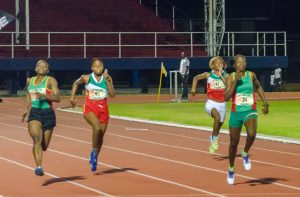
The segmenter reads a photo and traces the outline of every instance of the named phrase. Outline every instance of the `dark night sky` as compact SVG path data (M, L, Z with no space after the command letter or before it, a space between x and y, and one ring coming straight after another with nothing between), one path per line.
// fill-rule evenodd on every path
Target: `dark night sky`
M226 19L251 18L266 18L265 24L261 27L259 27L258 31L287 31L291 36L293 35L297 37L297 33L300 37L300 0L225 0L225 13ZM204 5L203 4L204 0L168 0L171 2L177 7L194 18L203 18ZM231 27L226 26L226 28L230 30Z

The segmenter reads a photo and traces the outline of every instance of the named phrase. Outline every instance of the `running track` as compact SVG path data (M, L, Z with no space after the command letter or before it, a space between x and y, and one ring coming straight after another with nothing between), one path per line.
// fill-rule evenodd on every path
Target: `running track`
M251 153L253 167L251 171L244 171L240 157L236 161L236 184L232 186L227 184L226 180L228 144L228 135L220 135L220 148L215 156L208 153L208 143L209 132L201 132L191 129L185 129L166 126L162 126L111 119L105 138L104 146L101 152L97 174L92 174L89 169L88 158L91 147L91 128L84 120L81 115L57 111L57 124L49 149L44 155L43 164L46 175L42 177L35 176L33 170L35 165L32 153L32 142L27 130L27 123L21 124L21 115L24 109L24 102L20 99L4 99L4 103L0 103L0 196L120 196L165 197L174 196L178 197L217 196L300 196L300 150L299 145L289 144L260 140L256 140ZM65 101L54 107L66 105ZM240 144L244 144L246 139L242 138Z

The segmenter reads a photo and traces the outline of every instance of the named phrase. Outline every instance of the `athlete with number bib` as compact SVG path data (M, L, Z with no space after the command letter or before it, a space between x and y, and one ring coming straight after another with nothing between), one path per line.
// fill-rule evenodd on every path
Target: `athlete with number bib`
M44 172L42 166L42 151L46 151L49 145L53 131L53 130L56 125L56 118L55 113L52 107L52 102L59 102L60 98L59 91L56 79L47 75L49 71L49 66L46 60L42 59L37 61L35 69L37 76L27 79L27 92L26 96L27 100L27 107L22 117L22 121L23 123L29 112L28 121L28 129L29 133L33 140L33 153L36 164L35 173L38 176L43 176Z
M233 57L233 62L235 70L232 74L228 76L226 89L225 94L225 100L227 101L232 97L232 106L229 123L230 136L229 155L229 164L230 164L227 176L227 182L230 184L234 184L234 161L236 156L238 144L239 144L241 130L243 125L245 125L247 133L247 137L245 146L241 153L243 159L243 163L245 170L251 170L251 162L249 158L249 151L255 139L257 130L257 121L256 98L254 90L256 89L258 94L261 98L263 102L263 108L262 110L263 114L267 114L269 110L268 109L268 104L264 94L264 91L259 82L254 72L246 71L246 56L239 54Z
M207 96L208 98L206 103L205 108L208 114L214 119L212 136L211 134L210 138L210 142L209 151L213 154L218 148L218 137L220 129L224 122L226 115L226 103L224 98L226 78L228 74L222 69L226 69L226 64L222 58L218 56L211 58L209 65L212 71L206 72L198 75L194 77L191 92L194 97L196 92L196 87L199 80L207 79Z
M97 164L98 156L102 146L103 142L104 135L106 131L109 118L109 113L108 109L107 100L108 95L115 97L115 92L112 79L108 74L108 70L104 68L103 62L97 58L93 58L91 65L92 73L87 75L83 75L78 79L74 82L70 99L71 104L74 108L76 106L76 102L75 95L78 89L79 85L85 84L86 92L85 99L85 103L83 107L83 114L86 121L91 125L93 130L92 139L92 150L90 154L90 160L89 160L92 172L95 172L97 168Z

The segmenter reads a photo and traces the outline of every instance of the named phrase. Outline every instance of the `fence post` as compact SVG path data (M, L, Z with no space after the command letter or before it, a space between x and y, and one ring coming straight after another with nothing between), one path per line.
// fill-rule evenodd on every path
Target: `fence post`
M155 5L156 13L156 17L158 17L158 0L156 0Z
M11 51L12 49L11 53L11 57L14 58L14 33L11 33Z
M119 58L121 58L121 33L119 31Z
M50 49L51 42L50 41L50 32L48 32L48 58L52 57L51 56Z
M172 18L173 30L175 30L175 6L172 6Z
M84 58L86 58L86 32L84 32Z
M193 34L191 31L190 36L191 50L191 57L193 57Z
M155 31L155 38L154 36L155 41L154 39L154 43L155 47L154 45L155 49L155 59L157 56L157 34Z
M274 56L277 56L277 52L276 47L277 43L276 38L276 33L274 33Z

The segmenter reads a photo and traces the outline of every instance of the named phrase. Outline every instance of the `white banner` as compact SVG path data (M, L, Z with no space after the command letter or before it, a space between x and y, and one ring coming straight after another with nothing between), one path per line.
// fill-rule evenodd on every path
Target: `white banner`
M0 31L12 21L16 18L15 17L11 15L4 11L0 10Z

